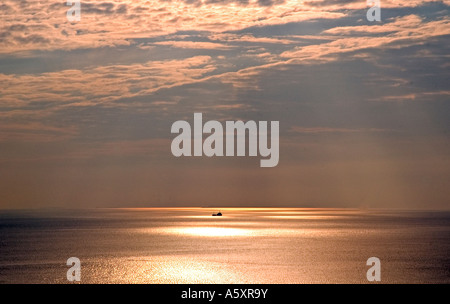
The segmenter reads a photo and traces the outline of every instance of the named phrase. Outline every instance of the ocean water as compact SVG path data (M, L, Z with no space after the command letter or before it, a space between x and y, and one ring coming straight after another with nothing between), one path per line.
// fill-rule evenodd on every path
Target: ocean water
M368 283L366 273L369 268L365 263L369 257L378 257L381 262L381 283L450 283L450 212L382 211L346 209L250 208L222 208L223 217L210 216L218 209L198 208L151 208L143 209L38 210L28 211L0 211L0 283L68 283L66 273L69 268L65 263L70 256L81 259L81 283L308 283Z

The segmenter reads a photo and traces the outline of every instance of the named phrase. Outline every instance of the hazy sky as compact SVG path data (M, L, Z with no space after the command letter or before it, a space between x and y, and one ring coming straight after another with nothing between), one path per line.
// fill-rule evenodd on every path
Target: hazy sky
M368 22L366 0L151 0L81 1L81 21L72 23L67 20L65 0L2 0L0 9L0 208L159 206L251 206L441 208L450 209L450 28L449 1L411 0L381 0L381 22ZM202 112L204 120L264 120L280 122L280 161L276 168L260 168L259 157L174 157L169 148L175 135L169 133L173 122L182 119L192 122L194 112Z

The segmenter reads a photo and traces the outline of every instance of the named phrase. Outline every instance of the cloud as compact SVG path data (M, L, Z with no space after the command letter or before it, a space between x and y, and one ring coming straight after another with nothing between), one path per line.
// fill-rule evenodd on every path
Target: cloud
M200 78L206 73L214 71L215 67L211 63L211 56L196 56L181 60L152 61L142 64L101 66L82 70L69 70L31 75L13 75L0 74L0 80L5 86L0 88L1 99L0 106L13 110L30 106L34 103L40 103L48 109L53 107L68 106L85 106L108 103L119 99L148 94L162 88L188 83Z
M412 93L400 95L392 95L384 96L372 99L374 101L393 102L397 102L420 101L426 101L430 102L442 100L447 101L450 96L450 91L432 91L430 92L422 92Z
M43 142L64 141L76 137L78 133L76 127L70 126L59 127L50 125L46 125L41 122L15 123L8 123L0 122L0 142L26 142L30 143L37 142Z
M160 138L151 138L153 139L129 140L121 140L96 143L80 146L76 146L74 150L67 154L67 158L80 159L86 159L104 157L144 157L155 156L165 152L170 145L171 141L170 139Z
M302 134L328 134L351 133L358 133L379 132L383 132L390 131L386 129L372 128L365 129L359 128L341 128L319 127L308 127L292 126L290 129L291 132Z
M291 51L285 51L280 56L285 58L289 58L299 62L307 63L337 60L339 54L354 52L372 48L376 48L380 49L387 48L395 48L406 47L423 43L428 39L434 37L448 35L450 34L450 18L446 17L440 20L426 22L416 15L408 15L410 16L400 17L395 19L391 22L383 25L365 26L357 26L337 27L324 31L325 34L335 34L336 38L330 42L302 47L298 47ZM371 33L387 33L383 36L372 36ZM360 35L354 36L356 34Z
M256 37L252 35L248 34L239 35L237 34L223 33L221 34L213 34L208 37L209 39L214 40L226 42L244 42L260 44L294 44L299 42L297 40L289 39L278 38L264 37Z
M99 3L92 0L83 1L82 8L81 21L73 23L68 22L66 18L67 7L64 3L49 1L34 1L20 2L13 0L5 0L1 7L0 16L2 23L0 30L0 54L14 54L18 52L34 50L69 50L86 48L113 47L128 45L130 40L141 38L157 37L175 33L181 29L185 31L205 31L219 33L234 31L256 26L270 26L321 18L338 18L346 15L342 13L317 10L300 10L297 0L284 0L214 1L189 1L177 0L167 1L159 0L142 2L138 1L119 3L113 1Z
M368 6L366 1L354 0L306 0L302 3L307 7L314 8L318 8L330 10L355 9L354 10L367 8ZM381 0L380 3L382 9L387 8L408 8L417 7L432 3L443 3L450 6L450 0L413 0L409 1L387 0Z
M232 48L232 46L219 43L206 42L182 41L163 41L159 42L155 42L152 44L158 45L169 46L178 48L189 49L196 49L225 50Z

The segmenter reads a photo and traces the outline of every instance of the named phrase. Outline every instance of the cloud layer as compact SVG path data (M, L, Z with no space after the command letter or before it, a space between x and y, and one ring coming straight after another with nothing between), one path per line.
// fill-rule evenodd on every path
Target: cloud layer
M389 206L392 201L400 207L423 207L423 197L432 196L436 208L447 207L448 165L449 71L450 1L415 0L411 1L381 0L382 22L366 21L367 2L340 0L224 0L82 1L81 21L69 22L66 17L68 6L62 1L4 0L0 6L0 161L11 174L2 176L1 181L6 189L2 204L8 207L33 205L37 196L43 205L67 201L69 206L76 204L72 188L95 183L105 178L117 187L123 181L123 190L141 193L125 204L141 203L151 196L154 204L179 203L241 203L268 204L272 201L290 205ZM207 120L279 120L281 129L280 166L269 172L259 172L252 159L202 160L174 159L170 153L170 123L180 119L191 120L194 112L203 112ZM99 193L83 196L87 206L94 198L102 205L108 205L113 196ZM123 172L136 172L133 184L121 177ZM62 190L54 197L49 189L56 180ZM30 191L17 198L20 186ZM144 180L152 180L157 186L148 188ZM39 188L29 180L39 176ZM353 182L362 190L351 192ZM331 190L328 196L320 192L322 188ZM245 177L252 182L238 182Z

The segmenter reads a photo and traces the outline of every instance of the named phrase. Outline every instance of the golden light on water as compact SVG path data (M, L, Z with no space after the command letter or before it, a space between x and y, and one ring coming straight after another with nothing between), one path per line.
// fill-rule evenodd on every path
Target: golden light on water
M225 216L213 218L212 213L217 213L219 209L214 208L166 208L134 209L130 208L125 210L132 211L136 214L146 215L148 210L153 212L150 218L170 215L172 219L169 225L162 227L146 227L129 229L131 233L135 233L151 235L160 235L189 237L214 238L273 237L324 237L339 236L343 231L332 227L328 229L319 229L308 224L312 221L324 221L349 219L353 216L360 214L361 210L353 209L348 209L336 211L332 209L283 208L219 208Z
M305 229L294 227L277 228L272 226L267 228L255 227L248 227L248 229L242 228L220 227L216 227L206 226L202 227L182 226L177 226L173 227L155 228L131 229L130 232L132 233L136 232L151 235L156 234L189 237L223 238L246 237L290 237L294 236L310 238L311 237L326 237L337 236L343 233L338 229L326 229L328 230L305 228ZM359 233L367 233L367 231L362 231Z
M181 227L173 228L175 231L181 234L193 235L194 236L217 237L246 236L251 235L251 230L247 229L238 228L220 227L210 227L206 226L204 227Z
M376 255L393 257L399 261L391 263L390 282L403 282L406 273L413 282L429 282L429 278L437 273L435 281L442 281L446 274L439 260L449 250L439 242L449 233L443 218L426 213L366 211L349 216L350 210L334 211L334 215L328 210L311 210L309 214L279 209L279 214L274 210L255 210L243 211L222 209L224 216L219 218L212 217L210 210L167 210L101 210L94 214L82 211L71 218L67 216L69 227L63 222L51 236L53 241L35 245L39 250L43 248L60 253L76 251L83 259L82 283L137 283L168 284L237 283L241 284L350 283L366 282L366 257ZM30 280L24 272L18 274L17 269L26 263L33 281L65 283L66 277L56 256L47 256L41 260L16 261L12 259L2 268L0 279L5 278L3 269L10 275L17 276L16 282ZM28 242L35 238L26 228L19 236ZM47 225L36 232L41 240L50 233ZM437 219L432 225L426 231L423 224L432 219ZM187 213L196 216L206 215L202 218L182 217ZM94 218L100 223L95 227L90 226ZM84 219L89 219L88 226L80 226ZM16 254L16 248L11 248L9 255ZM430 247L430 239L434 241L435 246Z
M162 284L223 283L237 283L241 282L254 283L258 281L246 277L244 273L241 273L238 268L227 265L217 257L211 257L203 258L196 256L165 255L163 256L139 257L140 256L104 260L92 267L85 267L85 275L93 278L94 282L102 282L113 279L112 283L152 283ZM99 269L109 269L108 273L99 272Z
M269 215L265 216L261 216L265 218L282 219L291 219L308 220L312 220L331 219L335 219L342 218L342 216L327 216L311 215L313 216L305 215Z
M235 237L257 235L255 229L250 229L230 227L226 227L220 226L221 227L209 226L181 226L163 227L153 228L133 229L133 232L143 233L148 234L152 234L175 235L195 237Z

